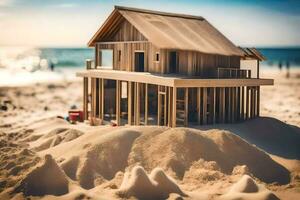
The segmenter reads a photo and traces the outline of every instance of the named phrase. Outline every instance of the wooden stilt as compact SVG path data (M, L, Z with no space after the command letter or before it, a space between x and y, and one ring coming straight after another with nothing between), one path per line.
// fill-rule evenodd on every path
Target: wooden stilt
M161 121L161 95L160 94L161 86L158 86L158 91L157 95L158 99L158 110L157 114L158 116L157 115L158 127L160 125Z
M201 122L201 88L197 88L197 110L198 118L197 116L198 124L199 126Z
M259 118L260 104L260 86L257 86L257 109L256 114Z
M252 119L254 115L253 110L254 112L254 97L253 99L254 95L253 88L252 86L250 89L250 118Z
M246 87L246 119L249 119L249 87Z
M202 108L203 112L203 123L204 125L207 124L207 88L205 88L207 87L203 88L203 110Z
M236 89L234 86L232 89L231 95L232 93L232 98L231 96L232 102L232 109L231 113L232 111L231 119L231 123L234 123L235 122L236 114L236 100L235 95L236 97L235 93L236 95Z
M140 125L140 83L137 82L136 85L136 114L135 112L136 116L136 125Z
M221 106L220 104L221 116L221 123L225 123L226 114L225 105L225 88L220 88L221 98L220 97L220 102Z
M146 82L145 87L145 109L144 120L144 124L147 125L148 123L148 85Z
M212 101L213 105L212 103L213 110L212 108L212 113L213 117L212 115L213 118L212 123L215 124L216 122L216 88L215 87L211 89L213 89L213 92L212 96L213 95L211 103Z
M177 110L176 112L177 108L177 88L175 87L173 87L173 101L172 105L173 103L172 107L173 105L172 114L172 127L176 127L176 114Z
M187 128L188 124L188 90L189 92L188 88L185 88L185 94L184 101L185 107L184 111L185 109L185 113L184 126L186 126Z
M84 120L87 120L88 118L88 79L89 78L85 77L83 79L83 116Z
M241 120L245 120L245 91L244 93L245 88L243 85L241 88Z
M227 94L228 98L228 113L226 114L228 114L227 118L229 123L230 121L231 123L232 111L232 91L230 87L228 89L228 96Z
M128 99L127 98L128 102L128 124L131 125L132 125L132 83L130 80L128 83L127 97Z
M167 88L168 87L164 86L164 117L163 115L164 126L168 125L167 124Z
M133 102L134 100L133 107L133 111L134 109L133 116L133 124L136 125L137 125L136 119L137 105L137 90L136 92L137 87L137 83L136 82L132 83L134 84L133 89L133 94L134 92L133 97Z
M171 92L172 94L171 87L167 87L168 91L167 90L168 96L167 102L168 106L168 127L171 127L172 126L171 121L172 115L171 117L172 112L170 111L172 111L172 107L170 106L172 105L171 96L172 95Z
M121 83L118 79L116 82L116 124L119 125L120 125L120 95Z
M91 117L94 118L95 116L95 106L96 108L95 103L96 99L95 92L95 78L91 78Z

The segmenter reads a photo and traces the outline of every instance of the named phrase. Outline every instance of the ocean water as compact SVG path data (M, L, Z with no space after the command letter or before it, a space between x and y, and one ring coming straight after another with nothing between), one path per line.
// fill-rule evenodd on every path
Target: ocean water
M289 63L290 67L300 67L300 48L296 48L294 47L292 48L257 48L267 59L266 61L262 62L262 66L265 67L278 67L279 63L282 63L283 67L284 65L285 67L286 63Z
M55 81L63 79L75 79L75 72L85 68L85 59L94 59L94 50L91 48L41 48L19 47L0 47L0 86L20 85L46 81L52 80ZM287 62L291 68L296 67L300 67L300 48L259 48L258 50L268 59L261 64L261 67L277 67L280 62L284 68ZM52 64L55 69L53 72L49 69ZM111 58L110 54L108 54L109 58Z

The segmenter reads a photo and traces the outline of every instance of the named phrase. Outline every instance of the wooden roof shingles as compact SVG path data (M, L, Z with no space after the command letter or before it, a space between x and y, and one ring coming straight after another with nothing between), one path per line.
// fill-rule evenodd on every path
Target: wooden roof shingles
M244 56L244 52L236 46L220 32L202 17L180 14L162 12L116 6L113 15L121 14L131 24L152 43L159 48L164 49L171 49L188 50L211 54ZM93 46L96 41L100 38L103 33L103 29L107 29L106 25L103 25L90 41L88 46ZM108 17L111 18L112 23L116 17L115 18L112 14ZM108 19L105 23L108 25Z

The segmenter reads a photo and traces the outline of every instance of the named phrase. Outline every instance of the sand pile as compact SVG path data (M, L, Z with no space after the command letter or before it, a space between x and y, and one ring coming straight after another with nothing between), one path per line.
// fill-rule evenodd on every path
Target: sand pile
M202 131L185 128L175 128L160 132L155 131L151 134L144 135L144 134L139 137L135 141L128 159L130 165L137 163L141 164L147 171L159 166L175 175L173 176L179 179L183 179L187 170L196 162L201 159L208 161L214 161L216 162L215 166L223 173L230 174L236 165L247 165L249 171L257 177L265 182L274 182L285 183L289 182L289 173L286 169L275 162L265 153L256 148L245 141L229 132L220 130Z
M33 152L29 150L14 142L10 142L5 136L2 136L0 140L0 192L4 190L6 188L14 186L17 182L21 180L25 174L31 170L36 164L40 162L40 158L36 156L37 155Z
M162 169L158 168L153 169L149 177L142 167L137 166L132 169L131 173L125 173L123 181L117 193L120 197L124 197L128 198L133 196L139 199L165 199L169 197L169 194L174 193L178 194L182 196L186 196L181 190L174 180L173 180L164 173Z
M53 147L65 142L68 142L75 139L80 136L83 135L83 132L75 129L67 128L57 128L53 130L52 130L48 133L44 135L36 135L36 139L38 139L33 143L31 145L33 150L36 151L42 151L51 147Z
M262 185L258 185L250 176L246 175L244 175L240 180L231 187L227 194L223 195L222 195L220 199L225 200L239 199L240 200L278 200L278 198L272 193L268 190Z
M64 173L54 160L51 155L45 155L45 159L43 164L32 171L15 187L14 192L18 193L22 192L25 196L41 196L49 194L54 195L62 195L68 193L68 180Z

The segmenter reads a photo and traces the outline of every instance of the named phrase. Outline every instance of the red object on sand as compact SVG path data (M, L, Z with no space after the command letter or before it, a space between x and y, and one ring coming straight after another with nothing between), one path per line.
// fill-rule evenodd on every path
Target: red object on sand
M82 122L83 120L83 111L77 110L70 110L69 113L69 117L70 121L78 121Z

